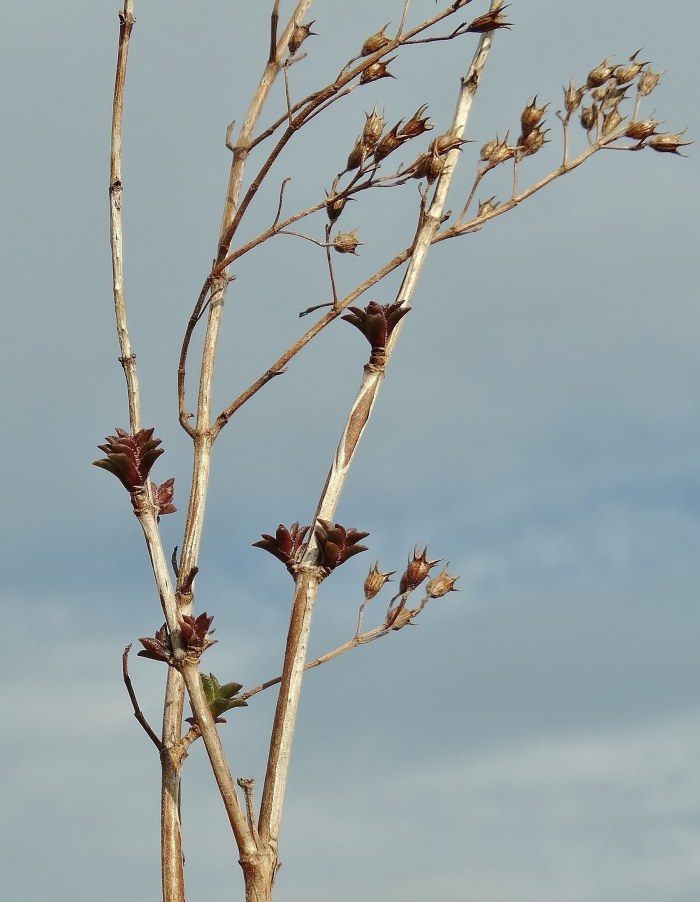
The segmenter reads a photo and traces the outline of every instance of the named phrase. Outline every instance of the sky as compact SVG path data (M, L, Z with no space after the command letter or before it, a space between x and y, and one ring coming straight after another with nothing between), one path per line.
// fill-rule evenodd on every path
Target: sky
M369 532L368 549L323 584L309 651L315 657L352 636L366 570L378 558L382 569L401 571L416 544L447 563L461 591L431 603L415 625L308 673L303 692L280 849L279 898L291 902L349 901L444 902L691 902L700 876L699 578L700 574L700 327L696 214L700 193L696 147L685 158L651 153L604 153L475 234L434 247L338 511L339 522ZM4 126L0 258L5 306L0 387L5 418L2 616L6 634L0 684L5 725L1 742L3 883L12 902L159 898L159 766L152 746L134 720L121 678L121 650L162 623L138 525L121 486L91 464L104 437L128 419L113 319L107 205L110 113L117 38L116 2L38 0L9 8L0 37ZM214 252L230 159L224 144L227 123L241 120L267 50L269 3L137 3L127 85L123 161L126 289L132 341L139 360L144 419L164 441L154 478L175 477L177 514L162 520L166 548L180 544L190 462L189 440L177 423L175 379L181 334ZM233 419L217 443L197 593L199 609L214 615L219 643L206 655L205 669L250 687L279 673L292 585L282 565L250 545L264 532L311 517L366 358L360 334L337 322ZM700 8L687 0L668 13L650 1L511 2L513 28L497 35L472 113L449 207L461 208L483 143L516 132L525 103L548 101L549 145L521 167L521 185L542 176L559 161L561 90L608 56L622 63L636 50L665 76L643 110L696 140ZM426 102L437 130L447 125L475 40L406 49L390 67L396 78L367 85L303 131L250 212L243 236L252 237L274 219L279 183L292 176L284 199L290 210L323 197L375 103L393 123ZM297 312L329 298L323 251L301 239L281 237L235 269L217 369L216 406L223 406L269 365L305 327ZM201 746L194 745L184 771L183 809L188 901L213 902L243 898L237 855ZM398 25L401 2L317 3L307 57L289 72L293 98L326 83L386 20ZM363 243L357 257L337 257L336 277L346 292L411 239L418 189L412 184L348 206L343 215ZM275 691L267 690L220 729L235 774L262 779ZM132 674L142 708L157 729L165 667L133 658ZM398 282L391 277L362 300L393 301ZM434 13L433 0L413 0L411 20ZM381 621L382 595L367 609L368 626ZM478 192L506 196L505 178ZM278 89L265 121L284 109ZM303 227L320 238L321 219Z

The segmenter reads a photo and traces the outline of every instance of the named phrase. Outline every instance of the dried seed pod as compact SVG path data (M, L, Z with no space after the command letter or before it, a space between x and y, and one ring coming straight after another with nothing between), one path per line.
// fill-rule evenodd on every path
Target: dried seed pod
M360 84L365 84L386 77L394 78L394 76L389 72L387 66L397 57L393 57L384 61L376 61L365 68L360 77Z
M608 135L616 130L622 122L623 118L616 108L606 114L603 120L602 127L602 135Z
M349 198L346 196L330 196L326 202L326 212L330 222L335 222L339 217L343 211Z
M309 36L315 35L317 34L311 31L311 27L316 20L314 20L307 24L295 24L290 37L288 45L289 52L293 56L299 49L302 44Z
M412 591L423 582L428 575L430 570L440 562L440 560L429 561L427 558L427 545L419 555L417 545L414 549L412 559L409 559L406 569L401 577L400 584L400 595Z
M499 145L498 136L497 138L492 139L483 145L480 152L480 160L486 162L490 162L494 152Z
M347 159L346 170L351 171L360 168L369 153L369 149L361 136L359 137L356 142Z
M614 81L591 91L591 96L598 104L601 111L606 112L616 107L626 98L626 94L628 87L622 86L618 86Z
M419 136L429 130L432 130L434 126L429 121L428 117L424 117L423 115L427 109L428 105L424 104L417 110L400 131L400 135L407 139L413 138Z
M598 109L596 104L594 104L589 107L583 107L580 116L580 121L583 128L589 133L596 125L598 117Z
M661 78L665 73L664 71L656 73L647 70L642 72L637 83L637 92L643 96L650 95L657 86Z
M680 153L680 148L691 145L694 142L689 142L681 141L687 130L677 133L664 133L653 136L647 141L646 145L658 152L667 153L673 153L682 156L686 156Z
M586 85L589 89L597 87L603 84L610 79L614 72L616 67L610 64L609 58L607 58L590 71L587 78Z
M356 254L357 249L362 243L356 238L356 230L351 230L353 231L338 234L334 239L331 246L339 253L344 254L348 253L352 254Z
M532 155L539 151L546 141L546 135L549 130L547 129L544 130L538 127L529 132L525 135L521 135L518 140L518 150L521 157Z
M644 66L648 65L650 61L640 62L636 62L636 56L640 53L642 48L641 48L629 57L630 66L617 66L614 76L618 84L624 84L632 81L640 73Z
M489 161L488 161L490 169L504 162L513 158L516 154L517 148L508 144L508 132L501 143L497 143L491 154Z
M390 43L390 39L384 33L389 24L387 22L380 30L365 40L360 51L360 57L366 57L380 50L385 46Z
M408 139L398 134L402 121L399 121L387 134L383 136L377 145L374 150L374 158L377 163L381 162L385 158L402 145Z
M498 207L498 203L494 203L496 195L495 195L485 200L487 201L480 202L478 207L477 218L480 218L489 214Z
M662 123L649 117L643 120L634 120L629 123L625 131L625 136L635 140L643 141L656 133L656 127Z
M474 19L466 29L465 32L478 33L483 33L502 28L510 28L513 24L506 22L502 17L508 5L501 4L498 8L492 10Z
M382 589L386 582L391 581L390 578L396 572L381 573L378 566L378 561L376 561L368 573L364 583L364 597L366 602L375 597Z
M385 124L385 118L376 112L376 107L371 114L366 114L366 121L364 125L361 139L370 152L375 148L381 137Z
M522 135L526 135L531 131L538 127L549 103L540 107L536 106L537 94L533 101L525 107L521 115L521 129Z
M461 148L465 144L470 142L462 138L452 130L451 130L433 139L428 150L442 155L449 153L453 149Z
M568 114L571 114L577 110L581 103L586 90L585 87L576 88L571 80L568 87L564 90L565 106Z
M446 158L438 153L432 148L429 152L421 154L410 168L411 176L416 179L421 179L425 178L430 185L439 177L443 170L446 162Z
M453 588L459 577L453 577L449 575L448 570L449 562L440 574L429 581L426 587L426 594L431 598L437 598L442 597L450 592L460 590Z

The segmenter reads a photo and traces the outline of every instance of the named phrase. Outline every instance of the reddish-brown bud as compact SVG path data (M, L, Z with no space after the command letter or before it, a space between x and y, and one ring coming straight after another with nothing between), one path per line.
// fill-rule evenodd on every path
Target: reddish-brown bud
M365 40L360 51L360 56L363 57L368 56L380 50L388 44L390 43L390 39L384 33L389 24L387 22L380 30Z
M348 308L350 312L340 317L345 321L349 322L363 333L371 345L373 357L383 355L390 337L399 322L408 312L411 308L398 301L391 304L383 305L371 300L365 308L353 307Z
M196 618L190 615L182 615L180 619L180 628L183 640L189 651L200 654L212 645L216 644L217 640L212 639L211 634L215 631L210 629L212 623L214 618L204 612Z
M298 554L302 548L309 526L300 527L297 521L288 530L282 523L278 526L275 536L263 533L260 541L253 543L253 546L267 551L284 563L293 576L293 569Z
M361 532L354 529L347 529L339 524L333 524L327 521L319 519L315 528L314 534L318 543L321 555L320 565L329 571L333 570L351 557L366 550L366 546L358 544L360 540L368 536L369 532Z
M357 249L362 243L356 238L356 230L351 230L353 231L338 234L334 239L331 246L339 253L344 254L349 253L356 254Z

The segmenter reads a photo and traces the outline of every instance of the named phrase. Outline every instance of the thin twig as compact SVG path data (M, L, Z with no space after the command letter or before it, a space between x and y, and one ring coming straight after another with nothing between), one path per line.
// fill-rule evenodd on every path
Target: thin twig
M134 716L151 740L155 745L159 752L162 750L162 743L148 723L138 703L128 671L128 656L132 645L130 644L125 647L122 657L122 673L124 682L132 704Z

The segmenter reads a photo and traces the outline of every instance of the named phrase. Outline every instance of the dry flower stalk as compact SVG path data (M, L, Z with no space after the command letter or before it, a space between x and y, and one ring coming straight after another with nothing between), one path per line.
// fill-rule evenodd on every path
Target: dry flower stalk
M562 163L521 191L517 185L520 169L549 142L545 118L549 103L538 103L537 95L522 108L518 140L493 138L482 144L473 184L459 217L445 212L452 179L465 140L463 135L495 33L511 28L502 0L492 0L487 11L442 33L439 27L469 3L463 0L446 6L424 21L407 28L408 2L395 36L384 26L364 41L358 58L349 61L334 80L300 100L293 100L288 70L308 55L299 49L315 33L306 19L312 0L299 0L283 29L279 21L280 0L272 0L269 50L261 78L234 143L227 138L232 157L215 261L207 273L184 334L178 370L179 420L193 442L192 484L180 556L172 561L178 581L173 585L160 531L159 516L174 512L172 479L157 485L148 478L157 454L151 430L142 430L136 359L129 340L123 285L121 147L121 127L129 39L134 25L133 0L125 0L121 14L113 113L110 188L113 289L120 358L126 376L130 431L108 437L100 466L116 475L127 489L142 528L166 622L153 636L142 639L143 656L169 665L162 736L159 740L141 714L124 664L124 677L137 717L161 755L163 895L166 902L185 902L178 799L181 769L190 744L202 737L237 846L250 902L269 902L278 862L277 845L303 672L412 623L430 601L458 591L448 569L428 580L437 562L415 548L381 625L361 633L364 606L380 592L394 572L382 573L376 562L366 577L354 638L311 662L306 661L309 632L319 587L345 560L366 549L358 542L368 534L335 523L335 512L351 465L368 422L430 248L440 241L469 234L522 202L602 150L650 150L674 156L690 144L683 131L659 131L662 121L640 115L640 102L654 91L662 75L632 54L624 65L606 59L590 69L580 87L570 81L564 92ZM310 527L281 527L257 543L284 563L296 584L282 674L241 695L239 683L225 683L200 672L200 658L211 644L211 616L194 614L195 592L213 446L218 435L238 410L291 362L299 351L342 314L370 341L371 351ZM270 226L243 244L236 244L240 224L286 147L309 122L356 89L397 77L404 47L413 44L461 39L470 34L481 36L469 70L461 80L453 122L425 147L424 133L432 129L425 104L387 130L384 116L374 106L330 189L310 207L283 215L284 185L280 188L277 213ZM216 415L211 407L214 367L232 264L282 233L311 239L326 255L333 301L329 308L243 392ZM337 294L331 251L352 257L360 245L356 229L340 231L338 225L348 201L379 188L398 190L412 179L421 182L412 241L343 297ZM254 818L253 780L233 777L216 728L223 711L237 707L262 690L279 683L280 687L258 820ZM479 186L493 169L513 166L512 197L499 203L494 195L478 203L475 217L466 218ZM195 414L189 412L186 397L187 369L193 334L204 323ZM402 265L406 272L393 302L350 306ZM285 81L287 112L255 134L267 100L281 73ZM575 115L585 131L589 145L574 158L569 155L570 123ZM292 224L324 214L324 241L290 229ZM425 595L417 607L408 608L407 598L427 580ZM252 176L246 171L251 152L259 147L263 160ZM193 708L192 718L182 718L186 693ZM636 93L631 113L625 109L628 91ZM183 735L183 720L192 724ZM236 787L244 790L243 806Z

